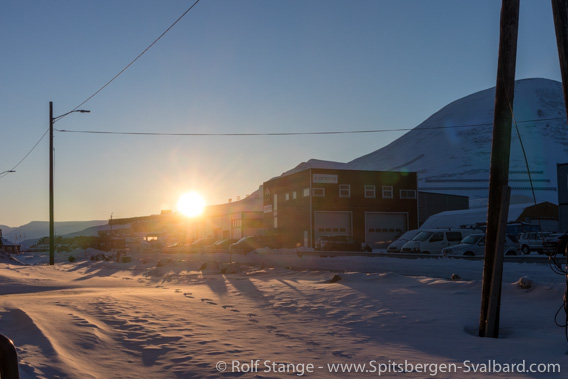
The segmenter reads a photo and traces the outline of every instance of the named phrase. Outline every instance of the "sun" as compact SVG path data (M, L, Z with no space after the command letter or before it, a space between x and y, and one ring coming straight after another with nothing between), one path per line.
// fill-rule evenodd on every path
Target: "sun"
M195 217L200 215L203 213L206 203L203 197L199 194L195 192L189 192L181 195L177 203L177 210L181 213L188 217Z

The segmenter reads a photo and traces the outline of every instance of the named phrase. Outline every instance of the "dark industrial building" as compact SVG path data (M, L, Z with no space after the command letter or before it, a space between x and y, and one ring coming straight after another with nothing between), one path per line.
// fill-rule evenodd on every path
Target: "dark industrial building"
M318 235L348 235L359 241L366 242L375 248L385 247L391 240L405 231L418 228L417 173L381 171L367 171L311 168L303 171L273 179L263 184L264 200L264 225L265 233L277 236L285 247L313 247Z

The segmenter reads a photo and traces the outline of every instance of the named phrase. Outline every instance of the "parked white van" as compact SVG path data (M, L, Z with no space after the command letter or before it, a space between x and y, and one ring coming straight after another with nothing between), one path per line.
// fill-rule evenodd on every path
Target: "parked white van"
M472 234L484 233L482 231L475 229L425 229L420 231L412 240L403 245L401 252L404 253L410 253L433 254L441 255L443 249L458 244L466 237Z
M399 237L388 246L387 251L387 252L392 253L397 253L401 252L402 247L413 238L421 231L417 229L413 229L415 230L410 230L406 232Z

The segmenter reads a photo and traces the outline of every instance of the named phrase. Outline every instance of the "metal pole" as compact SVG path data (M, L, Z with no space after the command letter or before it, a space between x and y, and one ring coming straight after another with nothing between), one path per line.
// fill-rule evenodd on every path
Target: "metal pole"
M16 349L13 343L10 339L5 336L0 334L0 377L3 379L19 379L19 371L17 353Z
M504 241L506 229L501 223L502 219L507 220L508 209L502 209L503 201L503 190L508 184L514 91L519 11L519 0L503 0L501 10L499 51L497 75L490 170L489 197L484 266L483 271L481 309L479 327L479 335L483 337L498 337L494 335L488 335L487 328L491 288L502 283L494 283L492 278L499 277L501 273L494 273L495 267L495 254L503 254L503 250L499 251L499 240ZM494 324L493 330L498 330L498 325Z
M53 158L54 151L53 144L53 126L54 122L53 111L53 102L49 102L50 120L50 132L49 155L49 264L54 265L55 246L54 233L54 189L53 166Z
M551 0L552 5L553 15L555 28L558 52L560 64L563 89L566 112L568 112L568 33L568 2L565 0Z

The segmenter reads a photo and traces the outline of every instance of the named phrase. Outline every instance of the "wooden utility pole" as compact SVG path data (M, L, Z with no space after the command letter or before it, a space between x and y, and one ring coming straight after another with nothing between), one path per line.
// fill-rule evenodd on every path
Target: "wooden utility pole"
M50 140L49 145L49 264L54 266L55 247L54 224L54 180L53 176L54 164L53 135L53 127L54 123L53 108L53 102L49 102L49 119L50 131L49 135Z
M511 138L517 44L519 9L519 0L503 0L501 10L499 51L493 127L492 150L491 156L487 227L482 289L479 335L483 337L498 337L500 294L502 267L502 256L506 233L506 223L509 205L507 197ZM491 293L495 301L491 302ZM486 327L491 324L491 331Z
M54 118L53 109L53 102L49 102L49 168L49 264L54 266L55 250L54 216L54 148L53 141L54 123L58 120L74 112L85 113L89 113L89 110L76 109Z
M568 37L568 1L564 0L551 0L555 27L558 53L560 64L563 89L564 99L566 112L568 113Z

